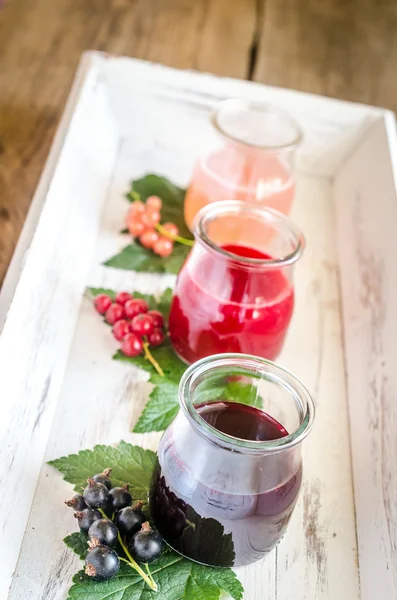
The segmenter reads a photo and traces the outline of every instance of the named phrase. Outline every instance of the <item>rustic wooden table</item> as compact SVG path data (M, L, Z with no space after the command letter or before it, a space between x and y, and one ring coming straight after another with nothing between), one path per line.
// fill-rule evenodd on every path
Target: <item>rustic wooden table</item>
M49 149L81 53L87 49L96 49L150 60L181 68L190 68L328 95L345 99L380 105L393 109L397 108L397 43L394 33L397 26L397 3L392 0L352 0L345 2L337 0L169 0L7 0L0 14L0 285L6 271Z

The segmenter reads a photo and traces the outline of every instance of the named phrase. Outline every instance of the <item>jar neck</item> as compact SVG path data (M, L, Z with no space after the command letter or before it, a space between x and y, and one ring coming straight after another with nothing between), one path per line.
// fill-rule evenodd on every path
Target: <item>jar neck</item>
M185 372L181 379L179 387L179 401L184 414L196 431L217 445L234 452L250 454L270 454L288 450L300 444L306 437L312 428L314 416L314 406L313 401L308 391L296 377L286 370L272 362L251 355L237 354L219 354L202 359L190 366ZM219 391L222 397L221 386L216 384L212 385L211 379L215 376L221 381L225 378L235 377L240 378L248 377L276 384L289 398L292 407L297 412L298 424L295 430L277 439L266 441L248 440L234 437L217 429L202 418L196 407L215 401L220 401L216 397ZM201 384L209 380L209 388L203 388ZM215 398L207 398L213 391Z
M228 200L211 203L200 210L195 219L193 229L196 240L209 251L234 263L238 266L249 269L278 269L294 264L301 256L305 245L304 236L288 217L278 211L251 203L237 200ZM238 250L243 247L251 252L242 253Z
M301 142L303 137L302 132L292 117L275 107L268 104L241 99L228 99L218 105L212 115L212 124L221 136L225 139L227 143L232 144L244 151L251 150L267 153L277 154L294 151Z

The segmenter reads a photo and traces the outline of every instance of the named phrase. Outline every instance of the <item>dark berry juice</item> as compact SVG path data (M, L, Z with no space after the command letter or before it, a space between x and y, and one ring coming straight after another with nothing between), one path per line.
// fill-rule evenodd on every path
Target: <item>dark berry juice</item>
M272 360L280 353L292 314L294 303L294 295L292 285L281 268L246 268L243 264L209 252L194 256L189 256L178 277L169 319L169 327L172 344L182 359L189 363L213 354L229 352L248 353ZM253 248L232 244L221 246L225 251L241 257L269 260L270 256Z
M184 417L178 417L173 426L168 429L161 441L158 454L158 462L154 475L150 499L151 512L156 526L169 545L182 554L198 562L215 566L235 566L247 564L259 559L276 545L283 535L296 502L301 482L301 464L291 459L291 454L281 452L265 457L240 454L212 444L190 426ZM277 440L289 434L281 424L265 413L255 408L231 402L217 401L195 407L201 417L219 431L241 439L262 441Z

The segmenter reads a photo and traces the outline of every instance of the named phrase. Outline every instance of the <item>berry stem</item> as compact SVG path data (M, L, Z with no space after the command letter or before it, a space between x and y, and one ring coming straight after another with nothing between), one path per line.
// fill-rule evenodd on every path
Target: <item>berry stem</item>
M132 191L128 192L127 197L133 201L133 202L138 201L142 200L141 199L140 195L134 190L130 190Z
M164 377L164 373L158 362L156 360L151 353L149 349L149 344L145 337L145 341L143 343L144 354L146 359L151 363L160 376Z
M125 545L119 532L118 533L118 541L122 548L128 559L129 560L119 557L123 562L125 562L139 574L147 584L153 591L157 592L157 585L153 579L150 573L149 569L147 569L148 573L147 575L134 559L131 555L126 545ZM99 511L102 515L104 519L110 520L101 508Z
M161 235L170 239L175 242L178 242L187 246L188 246L192 247L194 244L194 240L190 240L182 237L178 235L174 235L172 234L160 224L155 224L155 228Z

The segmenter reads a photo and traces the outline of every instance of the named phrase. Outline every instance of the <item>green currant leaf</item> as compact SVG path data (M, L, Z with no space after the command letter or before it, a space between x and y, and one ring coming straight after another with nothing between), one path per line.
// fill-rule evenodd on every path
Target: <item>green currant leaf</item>
M89 293L93 300L94 300L96 296L100 294L104 294L108 295L111 299L112 300L114 300L116 296L116 292L110 289L102 288L91 287L87 288L87 290L88 294Z
M175 418L179 410L178 393L178 382L158 375L153 375L149 380L156 385L150 394L149 399L136 424L133 430L134 433L142 433L154 431L162 431L166 429Z
M125 247L116 255L110 258L103 263L106 266L126 270L132 270L138 272L178 274L191 248L187 246L175 243L172 253L167 257L162 257L156 254L151 250L146 249L138 244L130 244Z
M63 539L63 542L70 548L83 560L85 559L88 549L87 541L88 539L84 533L80 532L75 532Z
M74 576L72 586L69 591L68 600L153 600L157 599L162 600L219 600L221 592L225 592L234 600L242 600L243 594L243 588L236 575L231 569L216 569L196 564L173 552L167 552L150 566L150 570L158 588L157 593L151 591L141 578L127 564L122 564L116 577L108 581L102 582L94 582L81 571Z
M131 192L137 192L144 203L149 196L155 195L160 197L163 203L161 211L161 222L172 222L176 224L182 237L189 239L194 239L184 220L184 200L186 191L170 182L167 178L152 174L147 174L146 176L131 182L131 189L126 198L132 202Z
M130 292L133 294L134 298L143 299L148 305L150 310L158 308L157 307L158 303L156 299L153 295L147 294L143 294L139 292L133 291L135 292Z
M155 453L149 450L145 450L138 446L134 446L122 441L116 447L97 445L91 450L84 450L79 453L60 458L49 463L63 473L65 480L74 485L76 491L81 492L86 486L87 479L97 473L101 473L105 468L112 468L111 479L113 486L121 486L128 482L134 500L141 500L146 503L150 480L155 461Z
M259 393L258 389L256 386L242 382L229 380L223 391L219 396L228 401L247 405L258 408L263 408L263 400Z

